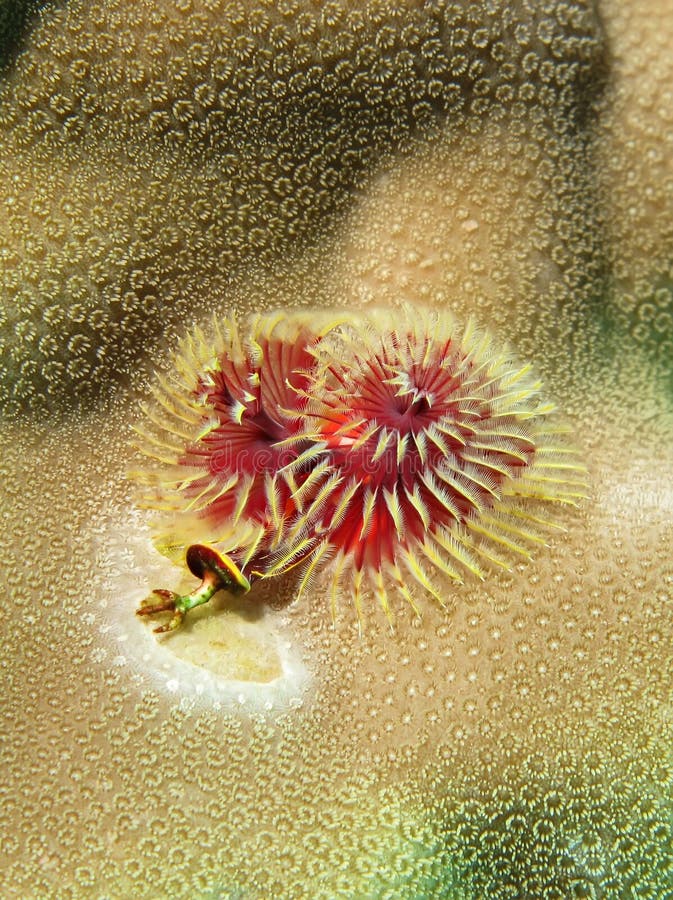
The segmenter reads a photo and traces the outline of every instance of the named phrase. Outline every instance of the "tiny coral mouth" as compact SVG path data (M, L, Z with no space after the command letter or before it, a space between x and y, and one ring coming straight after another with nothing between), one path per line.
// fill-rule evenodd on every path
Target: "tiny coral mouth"
M216 331L214 348L203 338L188 341L175 365L179 376L156 393L164 412L174 412L174 420L147 412L160 433L138 429L145 441L141 448L164 468L157 475L143 479L151 488L147 504L185 522L184 546L199 543L188 538L190 517L197 516L206 539L188 551L199 563L210 554L224 563L194 574L212 582L193 593L202 604L218 589L235 590L241 584L295 570L300 594L322 570L331 573L333 612L337 593L352 596L358 615L369 592L389 614L391 588L417 610L414 594L419 588L444 603L445 581L459 583L469 574L482 578L491 566L507 568L544 544L543 531L555 525L537 504L576 504L585 494L586 473L529 369L471 322L461 329L448 314L404 307L349 315L347 322L326 320L317 313L282 313L252 317L241 323L228 319ZM180 620L192 601L178 597L175 617ZM222 567L239 573L241 580L215 577Z

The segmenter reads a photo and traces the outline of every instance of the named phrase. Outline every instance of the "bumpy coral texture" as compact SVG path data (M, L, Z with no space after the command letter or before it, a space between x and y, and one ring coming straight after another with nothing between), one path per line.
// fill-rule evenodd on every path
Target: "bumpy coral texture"
M673 418L670 407L671 125L669 95L673 13L669 0L620 0L597 9L589 2L421 4L240 4L200 0L83 3L46 2L3 73L0 135L3 412L28 405L43 411L30 421L8 416L0 432L0 500L3 526L0 721L3 773L0 785L1 891L8 900L125 897L152 900L395 898L666 898L673 882L672 549ZM250 710L240 683L227 683L231 699L197 693L203 669L181 670L170 647L139 627L132 610L147 589L148 567L163 564L133 510L129 429L155 369L210 303L222 314L291 306L388 304L399 297L476 318L532 362L569 420L591 468L591 500L560 518L567 531L546 533L549 548L531 564L496 570L486 583L466 578L459 607L424 603L420 620L402 605L394 636L382 622L360 635L352 618L329 619L329 580L317 578L301 603L266 581L268 617L246 603L237 612L251 631L273 628L305 663L308 687ZM352 147L336 147L341 111L331 104L343 60L364 80L343 82L353 110L355 192L322 173ZM433 81L456 85L463 111L439 116L410 143L396 83L410 99L441 89ZM198 85L211 81L241 110L227 157ZM254 98L294 97L301 120L281 143L280 115L256 119ZM291 33L286 65L257 21L260 9L284 20ZM77 394L103 398L58 423L44 408L72 407ZM376 36L388 22L399 53L379 48ZM274 182L289 170L281 199L265 206ZM147 112L159 114L154 137Z
M0 278L0 396L5 407L54 408L103 393L128 378L129 364L171 324L187 316L194 303L193 285L200 285L198 304L204 306L253 263L269 266L324 237L381 165L385 155L447 123L457 134L469 118L475 125L510 101L525 115L531 110L543 130L550 116L581 120L600 57L592 11L581 4L521 11L513 19L508 2L478 9L471 4L310 2L194 2L182 8L153 0L133 4L112 0L94 6L78 0L44 10L31 36L29 50L18 55L0 90L0 245L3 261ZM530 79L547 86L531 94Z

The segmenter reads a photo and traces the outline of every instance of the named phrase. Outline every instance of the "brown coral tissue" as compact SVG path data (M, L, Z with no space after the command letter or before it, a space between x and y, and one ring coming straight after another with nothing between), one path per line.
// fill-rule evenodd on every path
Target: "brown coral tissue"
M0 3L0 509L2 520L0 696L0 896L9 900L441 898L665 898L673 889L672 543L673 473L673 133L670 98L673 15L669 1L367 0L122 0L31 2ZM310 522L348 545L343 579L335 578L338 550L327 548L303 583L297 570L258 580L247 595L216 595L169 634L156 635L134 611L154 587L191 591L184 549L213 538L195 487L189 512L138 509L128 472L138 465L131 434L142 402L154 417L150 437L198 445L197 397L184 406L156 386L173 383L185 336L207 334L210 322L260 320L276 310L295 310L302 340L327 321L341 322L307 360L294 344L279 397L302 397L302 440L327 445L341 477L363 426L368 457L398 461L388 417L419 415L429 435L415 450L490 513L502 472L474 487L442 468L432 447L452 453L475 476L485 448L460 450L427 383L411 384L398 359L422 369L426 323L474 321L532 371L516 404L556 406L582 487L578 505L542 502L532 526L513 501L481 546L494 554L521 529L535 537L482 580L443 548L429 603L422 581L436 564L417 552L418 578L389 552L412 525L415 543L437 551L437 515L467 501L396 478L349 497L346 478ZM372 418L336 435L329 420L355 391ZM280 531L303 501L288 481L273 508ZM499 421L485 439L526 458ZM317 462L294 477L320 489ZM540 494L554 476L545 465L532 471ZM165 463L143 470L151 494ZM248 472L261 510L270 497ZM383 598L397 598L392 629ZM354 527L338 531L338 504ZM359 571L366 628L358 623ZM161 516L161 544L155 547L154 514ZM216 373L205 339L202 363ZM184 477L171 450L167 467ZM469 394L460 409L477 415Z

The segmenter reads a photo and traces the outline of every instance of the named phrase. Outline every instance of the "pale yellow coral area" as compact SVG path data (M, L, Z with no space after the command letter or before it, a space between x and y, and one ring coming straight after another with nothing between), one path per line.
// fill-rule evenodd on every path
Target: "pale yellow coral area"
M432 4L146 2L132 3L45 4L16 48L0 89L0 324L4 422L0 463L3 526L0 726L2 745L0 894L5 898L190 898L344 898L666 897L673 886L671 653L673 424L668 327L644 302L646 285L655 285L654 307L670 312L667 62L673 19L665 4L563 2ZM227 610L224 598L179 640L157 638L133 612L148 590L187 580L157 554L126 474L136 463L130 433L156 367L166 372L181 333L218 313L296 306L391 304L391 318L402 299L474 314L541 372L590 470L590 497L527 563L478 583L446 587L447 610L424 603L422 619L401 605L392 632L373 604L364 610L362 636L346 596L333 626L325 578L295 604L292 577L278 578Z
M649 0L643 4L621 3L607 19L608 33L613 50L612 81L596 147L597 177L604 206L604 226L611 273L616 284L610 312L620 334L627 335L634 350L658 361L665 375L670 376L670 362L673 357L673 225L670 212L673 205L673 59L670 52L671 6L663 0Z
M508 4L352 2L190 2L183 7L151 0L134 4L113 0L94 5L77 0L44 8L0 86L0 186L13 203L0 220L0 252L7 261L0 283L0 396L5 407L61 407L106 393L170 326L202 308L239 275L296 254L325 238L390 157L446 125L454 136L486 119L504 120L503 109L514 111L517 131L529 129L528 116L541 130L552 116L569 128L601 86L603 47L597 15L587 3L552 4L548 10L527 4L512 12ZM41 313L58 309L56 326Z

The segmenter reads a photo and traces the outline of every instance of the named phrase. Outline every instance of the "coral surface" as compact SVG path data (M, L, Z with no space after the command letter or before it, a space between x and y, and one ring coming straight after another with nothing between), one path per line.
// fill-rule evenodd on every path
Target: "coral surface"
M281 898L664 898L673 886L671 559L673 440L670 361L671 149L669 78L673 17L668 0L589 2L360 3L73 0L41 4L7 52L0 90L1 506L3 526L0 725L2 745L0 894L10 900ZM535 562L452 587L449 608L423 603L422 618L403 606L392 634L382 610L361 637L353 617L329 615L331 579L317 576L299 604L290 578L268 579L254 604L245 598L162 639L134 615L136 605L158 582L181 590L180 573L155 551L125 473L134 463L130 428L156 368L166 377L178 337L211 316L283 308L388 306L399 317L400 301L475 318L534 367L570 425L590 470L590 499L565 515Z
M520 130L555 131L558 145L548 162L565 155L601 79L603 48L597 18L590 6L577 2L510 9L510 4L353 2L190 2L179 5L150 0L129 5L123 0L95 4L76 0L46 6L0 87L0 247L4 260L0 284L0 394L5 406L56 406L108 392L111 382L126 381L131 362L158 342L168 327L208 304L242 271L276 261L324 238L391 155L446 126L454 137L487 121L504 121L503 107L512 107Z

